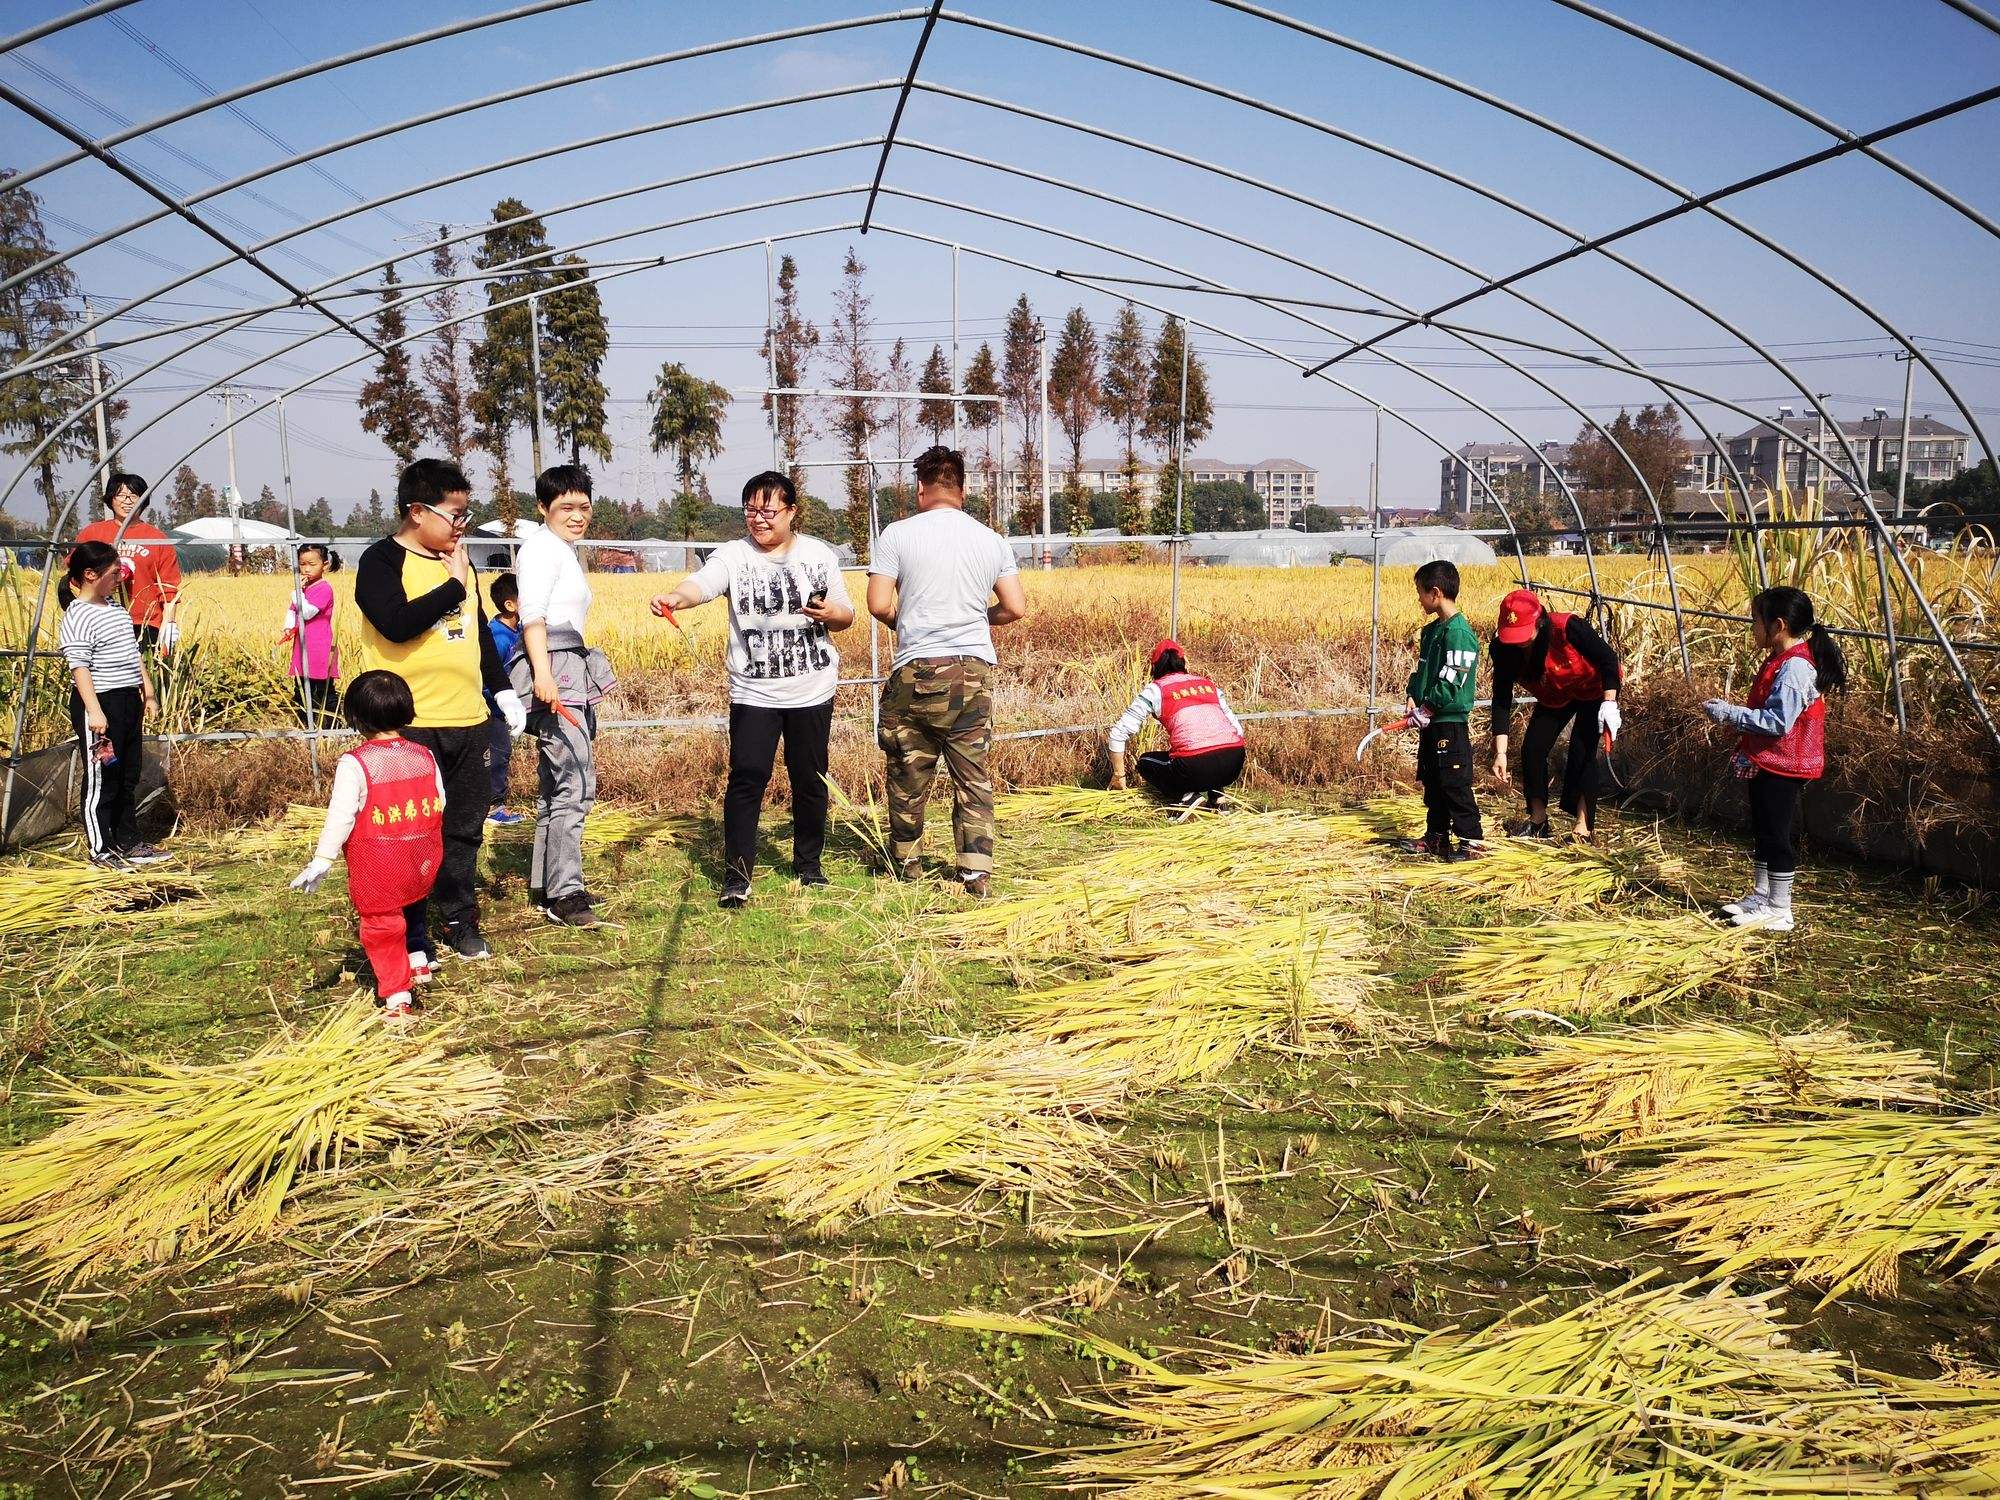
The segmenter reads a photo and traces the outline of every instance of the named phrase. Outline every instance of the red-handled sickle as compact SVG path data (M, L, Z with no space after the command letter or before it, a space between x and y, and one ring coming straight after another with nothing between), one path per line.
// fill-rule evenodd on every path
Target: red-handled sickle
M662 618L677 630L684 632L683 628L679 626L673 607L663 600L655 600L651 607L656 617Z
M1405 716L1378 726L1365 735L1357 747L1355 758L1357 765L1361 762L1368 747L1375 739L1385 734L1395 734L1407 730L1413 722L1410 717Z

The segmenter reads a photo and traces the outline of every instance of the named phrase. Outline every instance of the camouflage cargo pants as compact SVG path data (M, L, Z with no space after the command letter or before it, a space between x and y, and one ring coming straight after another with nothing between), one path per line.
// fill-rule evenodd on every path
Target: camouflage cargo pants
M926 806L942 755L954 792L953 826L957 869L967 873L990 872L994 846L994 788L986 765L991 743L991 666L975 657L946 657L917 659L895 670L883 690L877 741L886 755L887 802L892 855L899 863L915 856L922 840Z

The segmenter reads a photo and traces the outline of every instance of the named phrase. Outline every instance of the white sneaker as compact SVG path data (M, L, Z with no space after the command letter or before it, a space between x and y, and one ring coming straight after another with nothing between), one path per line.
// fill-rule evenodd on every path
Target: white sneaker
M432 961L429 954L419 951L408 952L407 958L412 972L412 982L420 984L431 983L435 977Z
M400 991L383 998L383 1013L386 1020L398 1021L409 1017L413 1012L413 1000L409 991Z
M1177 824L1186 822L1195 815L1203 799L1200 792L1186 794L1169 810L1169 821Z
M1763 904L1737 914L1731 918L1733 926L1780 933L1793 931L1796 923L1791 909L1778 909L1767 904Z
M1764 893L1754 891L1719 907L1722 913L1733 918L1760 910L1768 905L1768 898Z

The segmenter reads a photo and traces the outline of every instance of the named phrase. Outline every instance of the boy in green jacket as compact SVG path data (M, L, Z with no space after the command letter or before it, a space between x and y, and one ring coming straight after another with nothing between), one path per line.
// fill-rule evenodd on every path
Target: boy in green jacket
M1418 766L1427 812L1425 836L1407 845L1409 852L1445 859L1471 858L1483 854L1483 829L1473 790L1475 770L1467 723L1475 698L1479 640L1455 602L1461 585L1457 567L1447 560L1433 560L1415 571L1417 601L1431 619L1420 632L1418 665L1407 686L1409 718L1419 726ZM1454 833L1460 842L1456 854L1451 846Z

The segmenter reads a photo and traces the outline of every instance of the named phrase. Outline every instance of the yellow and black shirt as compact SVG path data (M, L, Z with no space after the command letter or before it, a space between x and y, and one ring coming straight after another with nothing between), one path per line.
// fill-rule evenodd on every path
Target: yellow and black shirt
M491 714L484 693L505 690L509 685L488 631L479 597L451 576L444 560L408 549L391 536L372 544L356 568L355 600L361 619L361 670L387 669L402 677L412 690L416 728L456 728L482 725Z

